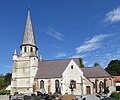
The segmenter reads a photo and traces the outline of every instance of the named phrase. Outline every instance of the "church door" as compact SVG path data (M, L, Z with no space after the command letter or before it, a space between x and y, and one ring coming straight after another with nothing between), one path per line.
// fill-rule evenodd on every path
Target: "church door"
M51 91L50 90L50 86L48 86L48 93L49 95Z
M90 86L86 86L86 94L91 94L91 91Z

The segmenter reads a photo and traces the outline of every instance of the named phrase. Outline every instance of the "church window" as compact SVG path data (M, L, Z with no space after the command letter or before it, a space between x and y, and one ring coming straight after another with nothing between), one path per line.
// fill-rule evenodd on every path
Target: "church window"
M31 52L33 52L33 48L31 46Z
M24 52L26 52L26 46L24 49Z
M71 69L73 69L73 65L71 65Z
M101 81L99 84L99 92L102 93L104 88L104 83Z
M101 81L99 84L99 86L100 88L104 88L104 83Z
M95 84L96 83L92 82L93 86L93 89L95 89Z
M44 81L42 79L40 82L40 89L43 89L44 87Z
M104 89L106 89L106 81L108 80L104 79Z
M55 80L55 91L56 93L60 93L59 82L59 80Z
M70 83L70 87L74 89L75 87L76 89L76 81L75 80L71 80Z

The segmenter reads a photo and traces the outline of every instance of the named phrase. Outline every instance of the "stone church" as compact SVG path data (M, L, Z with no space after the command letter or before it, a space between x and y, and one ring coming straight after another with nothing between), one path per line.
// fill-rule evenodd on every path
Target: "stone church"
M28 14L23 38L22 43L20 47L20 53L18 56L16 49L15 50L13 56L12 73L11 90L11 94L14 94L15 92L22 93L31 93L39 91L43 93L51 94L56 93L66 94L70 94L72 93L76 95L85 94L90 94L103 92L106 87L113 87L115 86L114 83L112 76L108 73L101 67L89 67L81 68L80 62L79 58L75 58L58 60L43 60L41 57L39 60L38 55L38 46L37 48L35 37L32 23L30 13L30 11L28 11Z

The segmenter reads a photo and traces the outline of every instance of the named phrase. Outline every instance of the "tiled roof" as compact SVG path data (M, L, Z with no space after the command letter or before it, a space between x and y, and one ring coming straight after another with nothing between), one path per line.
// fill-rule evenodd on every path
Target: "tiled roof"
M112 76L114 77L116 82L120 82L120 76Z
M88 67L86 68L81 68L81 69L86 77L89 78L99 78L106 77L110 77L112 76L101 67Z
M35 77L35 79L42 78L58 78L62 77L62 74L69 63L72 59L65 59L63 60L53 60L39 61L39 64L37 73ZM80 66L79 59L80 58L73 58L73 60L78 64L76 65Z
M62 74L66 68L69 63L72 59L65 59L61 60L53 60L39 61L39 64L37 73L35 77L35 79L52 78L61 78L62 76ZM86 77L89 78L101 78L106 77L110 77L112 76L101 67L87 67L85 68L81 68L81 69ZM79 67L80 65L79 58L73 58L73 59L76 63Z

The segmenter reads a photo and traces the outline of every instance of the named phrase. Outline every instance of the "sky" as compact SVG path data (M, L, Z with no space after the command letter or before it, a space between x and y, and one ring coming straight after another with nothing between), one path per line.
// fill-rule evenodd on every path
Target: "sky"
M103 68L107 67L107 66L111 60L120 59L120 0L1 0L0 3L0 48L0 74L4 74L12 71L12 56L15 48L19 55L20 51L20 45L21 45L24 32L28 9L30 8L32 21L35 35L39 52L39 56L42 54L43 60L62 59L81 57L86 67L90 67L94 65L95 62L99 63Z

